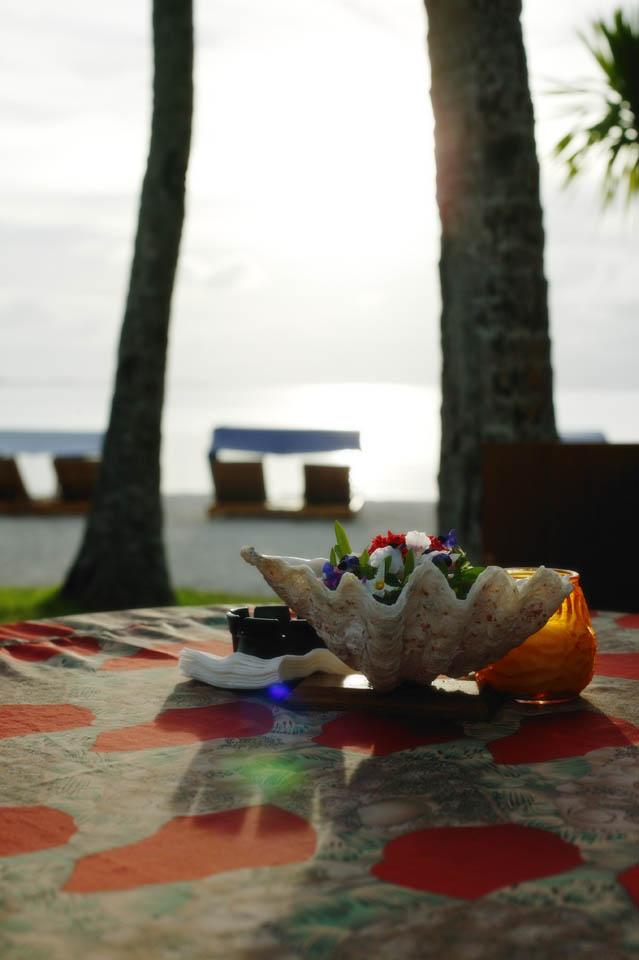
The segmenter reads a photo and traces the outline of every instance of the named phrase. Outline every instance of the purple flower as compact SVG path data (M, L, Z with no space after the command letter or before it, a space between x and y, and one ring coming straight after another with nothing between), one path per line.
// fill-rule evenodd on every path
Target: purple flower
M322 576L324 584L330 589L336 589L342 577L342 571L335 567L328 561L323 564L322 571Z
M343 556L338 565L338 569L343 572L351 572L357 575L359 571L359 566L360 564L358 555L347 555L349 554Z
M454 528L449 531L448 534L443 535L438 538L442 544L445 548L450 550L459 545L456 537Z
M450 556L446 552L437 551L429 554L429 559L431 559L433 563L441 569L452 566L453 562Z

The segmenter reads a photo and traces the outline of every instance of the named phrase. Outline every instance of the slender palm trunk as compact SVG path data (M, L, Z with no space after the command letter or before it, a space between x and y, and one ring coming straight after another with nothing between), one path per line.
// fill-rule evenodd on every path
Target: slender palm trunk
M160 484L161 424L171 300L184 215L185 182L190 146L193 92L192 85L193 47L192 0L153 0L154 90L151 142L142 190L132 270L119 347L116 379L98 483L81 547L64 584L63 593L87 609L110 609L173 602L163 541Z
M431 96L435 120L437 195L442 229L440 271L442 302L441 333L443 356L442 385L442 436L439 481L439 529L456 527L460 541L476 558L481 555L480 515L481 507L480 459L483 440L556 440L553 401L546 284L543 266L544 239L532 108L520 22L521 0L424 0L428 17L428 44L431 67Z

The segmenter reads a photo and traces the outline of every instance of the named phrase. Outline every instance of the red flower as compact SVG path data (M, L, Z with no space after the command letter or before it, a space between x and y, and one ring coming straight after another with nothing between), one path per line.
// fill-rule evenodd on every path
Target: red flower
M387 536L378 535L374 537L368 549L369 554L378 548L382 548L387 546L391 546L395 548L404 548L406 536L405 534L394 534L389 530Z
M406 535L404 534L394 534L388 531L388 543L393 547L402 547L405 545Z
M438 538L432 536L430 550L445 550L447 549Z

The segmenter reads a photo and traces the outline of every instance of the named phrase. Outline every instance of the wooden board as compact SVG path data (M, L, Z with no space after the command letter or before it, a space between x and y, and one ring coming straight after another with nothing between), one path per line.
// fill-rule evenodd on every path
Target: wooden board
M374 690L364 675L354 674L343 676L324 673L316 673L300 681L283 702L290 708L305 710L349 710L356 709L412 717L428 717L475 720L490 719L497 711L505 699L503 695L486 686L480 689L473 679L456 680L446 677L439 677L429 686L405 685L389 693L381 693Z
M580 585L590 607L605 610L627 610L630 603L636 604L637 563L604 563L599 550L593 550L593 543L606 542L619 517L623 517L623 541L629 543L636 542L639 536L639 512L634 505L639 487L639 444L587 443L489 443L482 446L482 501L481 510L484 563L505 566L544 566L574 570L580 572ZM549 518L561 518L561 522L547 522Z
M328 519L339 519L352 517L361 509L363 502L361 498L353 498L348 506L342 503L317 505L288 506L265 503L235 502L213 503L208 510L208 516L213 517L247 517L281 519L311 518Z
M65 501L57 498L31 498L24 500L0 500L0 514L19 515L80 515L88 512L90 505L90 500Z

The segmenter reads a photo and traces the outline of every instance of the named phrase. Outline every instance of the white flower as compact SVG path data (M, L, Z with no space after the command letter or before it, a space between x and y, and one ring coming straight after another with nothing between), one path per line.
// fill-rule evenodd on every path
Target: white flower
M403 562L401 549L392 547L390 544L386 546L378 548L370 555L369 562L373 568L377 568L381 566L382 574L384 567L384 561L387 557L391 557L390 573L396 574L403 570Z
M416 554L420 554L429 549L431 544L431 537L425 533L417 531L409 531L406 535L405 543L407 548L412 549Z
M385 565L383 559L377 568L374 576L366 581L366 586L369 592L378 597L382 597L387 592L397 588L389 586L385 582ZM380 551L389 549L393 548L380 548Z

